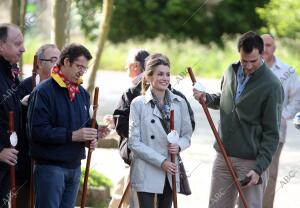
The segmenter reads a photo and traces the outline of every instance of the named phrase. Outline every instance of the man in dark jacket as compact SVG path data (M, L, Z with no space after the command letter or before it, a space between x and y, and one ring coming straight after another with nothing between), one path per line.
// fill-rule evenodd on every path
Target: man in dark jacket
M7 201L9 194L9 165L16 165L17 161L17 155L18 151L10 148L10 141L8 133L8 112L13 110L14 114L14 129L19 137L20 134L21 124L21 104L19 100L18 96L16 92L19 84L18 75L18 70L16 65L20 58L22 54L25 50L23 44L23 36L20 30L17 26L10 24L0 24L0 96L0 207L8 207Z
M265 190L267 182L267 169L277 148L279 137L279 127L280 123L283 98L283 89L280 82L263 61L262 56L264 46L262 38L253 32L247 32L240 37L238 45L238 50L240 54L240 61L229 66L223 77L221 94L212 94L204 93L194 89L194 96L197 101L201 95L205 99L208 107L215 109L220 109L220 125L219 132L225 149L232 163L238 177L242 180L246 175L250 180L243 191L249 207L262 208L263 194ZM221 154L219 146L215 144L215 148L217 152L217 156L214 162L210 196L209 207L222 207L231 208L235 207L237 195L237 190L235 186ZM242 203L239 199L239 207L242 207ZM258 184L261 177L262 183Z
M20 100L22 100L22 131L21 138L22 138L19 142L18 167L16 171L16 175L18 191L17 202L17 207L21 207L24 208L29 206L29 197L30 183L29 185L30 177L31 161L29 155L29 144L28 139L26 133L26 127L28 102L28 98L34 87L33 85L32 76L30 76L22 81L18 87L18 92ZM60 50L53 44L44 44L38 49L36 53L37 57L37 73L35 83L37 85L43 81L50 77L51 69L57 62L60 54Z
M81 86L81 77L86 71L88 63L92 57L90 53L84 46L75 44L70 44L63 49L59 58L58 65L52 68L51 78L36 87L31 96L28 111L28 131L30 139L31 149L31 155L36 163L34 171L35 191L36 200L35 205L36 208L41 208L74 207L79 186L81 160L85 158L85 142L91 141L91 149L96 148L97 142L97 129L89 128L90 120L89 110L90 102L90 97L86 90Z

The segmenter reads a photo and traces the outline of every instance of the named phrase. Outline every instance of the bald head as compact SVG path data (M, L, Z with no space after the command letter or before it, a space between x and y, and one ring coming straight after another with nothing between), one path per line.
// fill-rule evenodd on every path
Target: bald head
M0 55L11 64L16 64L19 60L22 54L25 50L23 44L23 36L19 28L16 26L12 24L0 24Z
M273 63L274 59L274 53L276 49L276 47L274 37L269 34L265 34L261 35L261 37L263 39L264 45L264 49L263 56L264 60L268 63Z

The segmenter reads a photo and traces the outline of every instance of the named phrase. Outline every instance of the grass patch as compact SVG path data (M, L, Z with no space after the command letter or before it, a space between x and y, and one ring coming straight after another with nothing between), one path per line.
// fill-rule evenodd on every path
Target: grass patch
M188 66L192 67L195 73L199 76L210 78L220 78L230 63L239 60L239 55L237 51L237 37L233 37L223 36L222 38L224 43L223 48L213 43L206 45L201 44L195 40L187 40L183 42L178 42L174 40L161 37L149 40L142 41L138 40L128 40L127 42L116 44L107 41L103 52L99 69L120 71L124 70L124 66L129 48L145 48L151 53L159 52L165 54L170 58L171 64L171 72L173 75L177 75L184 71ZM285 40L278 40L276 55L284 62L294 67L300 76L300 44L299 42L291 44ZM50 42L35 36L34 37L27 35L25 38L25 43L26 51L24 54L24 64L32 64L34 53L42 43ZM78 36L71 36L71 42L77 42L85 45L94 54L95 54L97 42L90 42Z

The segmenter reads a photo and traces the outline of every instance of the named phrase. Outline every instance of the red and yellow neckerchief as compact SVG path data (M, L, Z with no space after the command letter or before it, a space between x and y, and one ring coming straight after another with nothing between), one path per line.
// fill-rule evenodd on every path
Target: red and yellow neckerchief
M61 71L60 67L58 66L54 66L52 69L51 76L59 85L61 87L67 88L69 96L69 98L71 102L74 101L76 93L79 93L79 86L82 82L82 79L80 78L77 83L73 83L66 78L64 76Z

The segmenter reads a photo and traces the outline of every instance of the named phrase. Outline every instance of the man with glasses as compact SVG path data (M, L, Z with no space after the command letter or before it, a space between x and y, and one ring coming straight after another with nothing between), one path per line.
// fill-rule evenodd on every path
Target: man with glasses
M36 54L38 59L37 60L37 68L36 85L50 77L51 70L53 66L57 63L60 53L60 50L53 44L44 44L37 50ZM23 80L18 88L20 94L20 98L22 99L27 95L28 95L32 92L33 88L32 83L32 78L31 76Z
M85 158L85 143L91 141L90 147L95 150L97 143L97 130L90 127L90 117L89 113L90 97L88 93L81 85L81 77L86 70L88 63L92 58L91 54L84 46L76 44L71 44L66 46L62 51L57 65L52 68L51 77L36 87L31 96L28 111L28 134L30 138L31 151L31 155L35 162L34 176L35 194L36 198L35 203L35 208L55 208L59 207L64 208L74 208L79 186L81 160Z
M244 179L246 175L250 180L243 189L244 194L249 207L262 208L263 196L267 182L267 169L277 148L279 137L279 128L283 98L283 90L280 82L277 78L268 68L262 59L262 55L264 47L263 41L260 36L253 32L247 32L240 37L238 44L238 49L240 56L240 61L229 66L228 70L224 74L221 86L221 93L214 94L210 94L194 89L194 96L197 101L202 96L209 108L220 109L220 121L219 132L225 149L231 161L239 179ZM213 168L209 207L218 207L234 208L236 203L237 195L237 190L223 158L220 152L220 147L216 143L214 146L217 152L217 156L214 162ZM239 199L239 207L243 207L242 203ZM261 177L263 183L259 183ZM218 196L222 193L221 197Z
M28 139L26 133L26 128L27 111L29 95L33 91L32 80L31 76L22 81L18 87L18 92L20 100L22 100L22 139L19 143L19 149L18 166L16 174L17 180L17 185L19 189L18 193L17 202L17 207L28 207L30 183L29 185L31 169L31 160L29 156L29 148ZM36 53L37 57L37 66L36 85L37 85L45 80L50 77L51 69L57 62L60 54L60 50L53 44L44 44L38 49Z

